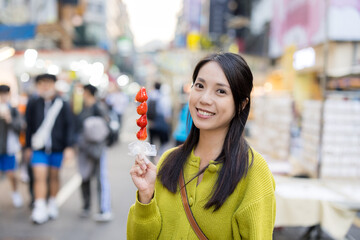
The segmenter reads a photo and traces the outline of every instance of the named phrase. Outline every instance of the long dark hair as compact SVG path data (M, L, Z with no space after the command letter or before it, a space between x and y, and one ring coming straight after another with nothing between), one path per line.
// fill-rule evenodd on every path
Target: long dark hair
M235 105L235 115L230 124L220 155L215 159L216 163L224 163L220 171L215 187L211 193L211 198L204 207L208 209L213 206L215 211L219 209L228 197L235 189L240 180L245 177L251 164L249 162L249 146L243 136L245 126L250 110L250 95L253 85L253 77L251 71L246 62L240 55L228 53L213 54L201 60L196 66L194 70L192 79L194 83L201 68L208 62L213 61L219 64L223 71L229 83L232 93ZM178 191L178 181L181 170L192 151L199 141L200 130L192 123L190 133L183 145L171 152L164 161L159 170L158 177L164 186L170 191L174 193ZM200 170L196 176L192 180L204 172L207 167ZM244 108L243 105L248 98L248 103ZM253 154L251 150L251 163L253 159Z

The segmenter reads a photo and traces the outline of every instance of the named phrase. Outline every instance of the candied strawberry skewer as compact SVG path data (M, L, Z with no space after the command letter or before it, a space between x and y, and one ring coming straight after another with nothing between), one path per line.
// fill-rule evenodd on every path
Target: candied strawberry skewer
M137 112L139 115L143 115L146 114L148 109L147 104L146 102L142 102L137 108Z
M146 127L141 128L139 131L138 131L136 135L138 139L142 141L146 140L147 136L147 132Z
M147 137L147 128L146 130L147 122L147 117L146 112L147 114L148 107L146 102L148 98L146 91L146 90L143 86L136 95L135 100L141 104L137 107L137 113L142 116L138 119L136 121L137 124L140 128L136 135L138 140L141 140L132 142L128 145L129 149L129 154L133 156L140 155L138 154L145 156L156 156L157 153L155 144L154 146L145 141ZM147 164L151 162L146 158L144 158L144 159L146 163Z
M147 90L143 87L142 87L137 94L135 98L136 101L141 103L137 108L137 113L142 116L138 119L136 121L137 124L140 128L136 135L138 139L139 140L143 141L146 140L147 136L147 132L146 128L147 122L146 114L147 110L147 104L146 102L148 98L146 91Z
M147 101L148 98L145 87L141 87L141 88L137 94L135 98L135 100L138 102L142 102L140 103Z
M136 120L137 125L141 128L142 128L146 127L147 123L147 118L145 114L143 116L142 114L140 118Z

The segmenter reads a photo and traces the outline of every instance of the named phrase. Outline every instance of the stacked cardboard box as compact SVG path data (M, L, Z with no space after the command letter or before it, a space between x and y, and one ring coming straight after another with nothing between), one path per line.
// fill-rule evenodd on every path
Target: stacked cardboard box
M360 179L360 103L359 99L352 99L346 98L343 96L335 95L326 99L324 106L324 118L322 151L321 172L321 178L353 178Z
M265 95L254 98L252 103L253 105L254 122L252 126L251 134L257 149L263 153L277 160L288 160L290 148L290 129L293 118L293 100L289 94L273 94L271 95Z
M317 176L317 170L320 154L320 149L319 145L320 143L321 125L321 121L322 101L310 100L304 101L302 116L301 128L302 156L300 160L303 169L312 176Z

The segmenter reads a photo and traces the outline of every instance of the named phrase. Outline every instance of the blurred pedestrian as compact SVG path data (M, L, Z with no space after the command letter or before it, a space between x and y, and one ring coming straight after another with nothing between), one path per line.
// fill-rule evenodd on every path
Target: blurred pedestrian
M121 129L122 125L123 121L122 123L123 116L127 107L129 103L129 99L125 92L123 92L123 90L117 86L115 86L115 91L108 94L106 98L106 102L109 107L117 114L119 125L120 123L119 134L120 134Z
M159 140L160 142L159 153L162 153L164 150L165 144L167 144L169 140L171 128L171 113L172 111L170 98L161 92L161 82L154 82L154 89L151 91L149 91L149 98L147 102L148 106L147 118L149 122L148 126L150 138L150 143L155 145L155 141Z
M152 162L145 163L145 157L138 155L130 172L133 181L138 190L135 204L130 208L127 225L127 239L272 239L276 210L275 197L275 186L274 179L266 162L261 155L248 145L244 137L244 130L250 109L250 95L253 85L253 79L252 74L245 60L240 55L229 53L211 54L196 65L193 75L193 84L189 99L189 108L193 121L190 133L184 144L179 147L171 149L163 154L158 164L158 170ZM200 238L203 234L207 238Z
M63 159L68 159L74 156L72 145L74 140L73 131L74 133L73 116L69 104L57 95L55 88L56 76L49 74L41 74L36 77L35 80L37 86L39 97L35 98L28 102L26 109L26 120L27 124L26 135L26 152L27 158L31 159L31 164L34 176L34 195L35 199L34 206L31 216L33 222L39 224L45 223L49 218L56 219L59 213L56 201L56 196L60 186L59 172Z
M25 120L25 128L22 130L25 131L25 142L22 149L22 160L23 164L27 167L28 185L28 189L30 197L30 200L29 205L30 209L33 209L35 200L34 191L34 176L31 161L32 153L27 146L26 136L27 132L27 124ZM31 101L34 101L41 96L38 95L38 91L31 95L30 95L26 103L24 116L26 121L26 110L27 106L31 106L32 105ZM49 192L49 187L48 190Z
M21 147L21 158L19 166L20 173L20 177L21 181L25 183L29 183L30 178L29 177L28 169L29 163L24 157L24 152L26 148L26 127L25 118L26 106L28 99L27 95L22 93L19 97L19 102L17 108L18 111L21 117L21 127L19 135L19 140Z
M18 191L18 181L16 175L16 171L17 167L15 154L20 151L19 134L21 127L21 117L18 112L16 108L11 107L10 102L10 87L6 85L0 85L0 172L5 172L5 173L11 184L13 205L17 208L22 206L23 202L22 197Z
M191 127L190 123L192 122L191 116L189 114L189 108L188 103L187 103L182 106L178 119L177 124L177 125L173 134L173 135L175 142L175 146L177 146L182 145L185 141L190 132L190 127Z
M108 179L106 149L106 139L109 134L108 124L110 120L108 116L106 107L97 100L96 96L97 88L89 84L84 86L83 98L84 102L83 110L81 112L77 117L77 130L78 134L77 141L79 150L78 155L78 159L79 171L82 178L81 188L83 204L82 211L80 216L85 218L90 216L91 204L91 179L94 175L97 181L98 195L99 213L94 216L94 220L104 222L112 220L110 192L110 187Z
M189 135L192 121L191 115L190 115L188 102L189 92L190 89L186 89L186 85L185 85L181 96L182 98L182 102L181 107L178 118L175 130L173 133L173 137L175 141L175 146L178 146L184 143L188 135Z

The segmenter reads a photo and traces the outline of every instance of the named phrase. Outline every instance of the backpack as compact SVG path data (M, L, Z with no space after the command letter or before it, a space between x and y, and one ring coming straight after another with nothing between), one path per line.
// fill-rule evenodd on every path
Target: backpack
M84 119L83 134L79 140L79 148L90 158L95 160L99 160L105 148L105 142L109 134L109 130L108 125L104 118L100 116L92 116Z
M101 116L106 119L106 123L108 128L108 134L105 141L106 142L106 146L110 147L114 145L118 141L118 137L120 129L120 125L119 122L118 117L115 111L111 109L107 109L106 111L101 111L99 105L95 105L94 108L94 115L97 116Z
M118 142L119 137L120 125L118 117L115 111L113 110L109 110L108 112L108 116L110 120L108 124L109 129L109 133L106 141L106 145L109 147L113 146L114 144Z
M157 101L154 99L150 99L147 104L148 105L147 118L149 120L154 121L156 119L157 113L156 104L157 106Z
M110 131L107 123L103 117L97 116L93 116L86 118L84 121L83 133L85 138L88 142L99 143L105 141L105 140L108 136Z

